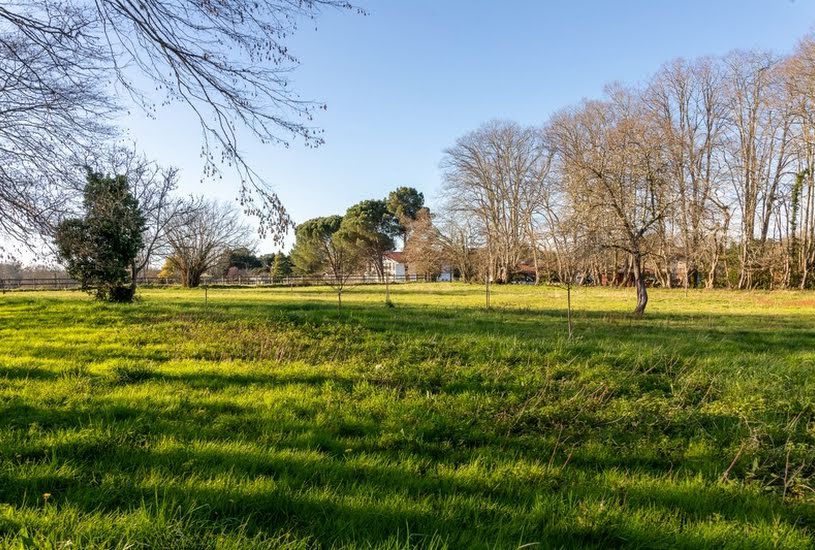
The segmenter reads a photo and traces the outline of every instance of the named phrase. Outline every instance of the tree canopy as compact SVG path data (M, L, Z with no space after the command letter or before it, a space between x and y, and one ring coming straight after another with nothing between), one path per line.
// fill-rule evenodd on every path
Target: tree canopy
M205 177L221 177L225 170L238 170L241 204L248 213L258 216L261 230L281 240L291 224L287 211L240 151L239 136L247 136L265 144L290 145L295 138L314 148L323 142L322 134L314 125L314 115L326 105L301 98L291 86L290 75L299 62L288 42L302 22L315 20L326 8L364 13L344 0L230 0L213 3L194 0L160 1L84 0L11 0L0 5L0 166L0 232L23 239L29 231L49 232L58 220L65 196L78 186L74 173L78 159L112 137L112 116L134 105L155 118L166 105L180 104L199 120Z
M398 235L402 241L403 249L406 245L406 239L412 222L416 220L420 211L424 206L424 194L411 187L400 187L395 190L390 192L386 200L387 208L390 213L394 216L398 225Z
M202 276L217 266L219 260L233 250L243 248L249 248L251 229L241 221L240 213L232 203L227 203L198 199L194 206L177 218L168 232L168 240L171 252L168 258L174 272L179 274L183 287L196 287L201 284Z
M364 200L348 209L342 221L342 229L364 257L374 268L380 278L384 276L384 253L394 248L394 237L400 233L400 225L395 216L391 213L385 200Z

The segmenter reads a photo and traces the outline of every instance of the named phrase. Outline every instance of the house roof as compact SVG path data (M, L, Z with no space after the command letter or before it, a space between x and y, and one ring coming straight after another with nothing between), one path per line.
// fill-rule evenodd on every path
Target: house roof
M527 263L521 263L516 266L514 271L518 274L533 275L535 274L535 267Z
M404 264L405 262L404 251L390 251L384 253L384 257L398 263Z

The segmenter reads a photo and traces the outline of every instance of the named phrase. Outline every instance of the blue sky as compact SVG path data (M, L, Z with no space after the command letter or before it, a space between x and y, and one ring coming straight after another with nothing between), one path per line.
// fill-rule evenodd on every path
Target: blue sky
M296 221L339 212L361 199L382 197L395 187L406 185L422 190L432 206L440 185L439 163L444 150L460 136L492 118L508 118L526 124L542 124L550 114L585 97L599 97L606 82L636 83L644 80L664 63L675 58L723 54L734 49L766 49L785 54L815 25L815 0L602 1L394 0L368 1L359 2L370 14L364 17L344 12L327 11L314 25L303 25L290 44L302 63L293 76L293 84L303 97L326 102L329 110L319 113L316 124L325 130L326 145L312 151L296 141L289 149L243 141L243 151L264 178L271 183ZM155 121L136 114L121 120L140 149L157 161L182 168L182 191L229 199L236 196L237 183L201 183L200 132L196 120L176 106L160 111ZM259 251L272 251L271 243L258 244Z

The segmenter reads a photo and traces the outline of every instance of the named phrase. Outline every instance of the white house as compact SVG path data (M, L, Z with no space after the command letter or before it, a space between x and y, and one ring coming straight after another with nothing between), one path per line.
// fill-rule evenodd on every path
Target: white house
M404 256L404 252L400 251L391 251L384 254L383 264L385 276L391 280L405 280L408 272Z
M390 281L402 281L406 280L407 270L407 265L404 258L404 253L400 251L390 251L383 254L383 261L384 275ZM376 267L373 262L369 262L361 275L367 280L379 280L379 275Z
M444 267L442 273L439 274L436 280L439 282L452 282L453 278L453 274L451 269L447 267Z
M403 251L390 251L384 253L383 260L384 275L390 281L396 282L425 280L414 271L410 269L408 265ZM378 279L377 270L373 264L369 264L362 275L366 279ZM446 267L436 279L436 281L444 281L449 282L453 280L452 270Z

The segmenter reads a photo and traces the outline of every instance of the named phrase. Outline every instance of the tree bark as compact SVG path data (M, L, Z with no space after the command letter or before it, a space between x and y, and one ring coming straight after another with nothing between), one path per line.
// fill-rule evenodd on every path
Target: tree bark
M631 254L631 266L634 277L634 283L637 294L637 305L633 312L634 316L641 318L644 313L648 300L646 283L642 271L642 260L640 251L637 251Z

